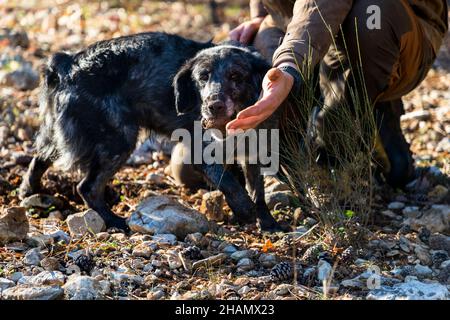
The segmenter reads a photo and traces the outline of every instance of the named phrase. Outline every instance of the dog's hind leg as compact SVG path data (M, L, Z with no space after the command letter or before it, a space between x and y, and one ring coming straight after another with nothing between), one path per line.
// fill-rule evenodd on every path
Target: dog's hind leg
M98 160L91 163L85 178L78 184L77 189L86 206L96 211L102 218L108 228L112 227L128 231L128 227L126 224L125 219L117 216L110 210L105 200L105 189L108 182L124 163L128 159L128 154L124 155L118 156L112 159L105 159L102 161Z
M36 143L37 155L32 160L29 165L27 172L23 178L22 182L19 189L19 198L23 199L24 198L40 191L42 177L47 170L52 164L52 158L58 153L52 139L53 125L52 121L49 120L42 125L36 138Z
M33 194L39 192L41 184L40 183L42 177L49 167L51 166L52 162L51 160L45 159L40 156L35 156L32 160L28 168L27 172L23 178L22 182L19 189L19 198L23 199L24 198Z
M281 227L273 217L270 212L265 201L265 196L264 181L263 176L260 171L260 166L255 164L243 164L243 170L246 182L246 188L248 192L252 198L256 206L257 221L258 225L262 231L275 232L279 232L284 230Z

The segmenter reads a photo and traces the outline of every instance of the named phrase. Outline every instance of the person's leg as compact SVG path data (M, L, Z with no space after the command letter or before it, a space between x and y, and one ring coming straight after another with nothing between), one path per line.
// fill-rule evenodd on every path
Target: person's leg
M414 161L407 142L402 132L400 125L400 117L404 112L403 103L401 99L378 103L375 112L375 117L381 140L385 151L388 156L390 164L390 170L384 174L386 181L391 185L395 187L401 187L405 185L415 177L414 165Z
M325 106L318 119L318 127L325 145L336 143L338 139L332 134L338 108L351 108L354 113L357 104L371 104L375 110L380 110L377 117L379 136L388 159L384 167L388 182L395 186L401 186L411 180L413 169L409 147L404 138L400 128L400 117L390 107L398 105L401 97L416 87L425 76L433 60L433 55L431 46L424 37L420 24L406 1L361 0L355 3L353 8L343 25L342 32L324 59L321 68L321 86L325 101ZM373 4L380 8L380 19L381 24L379 29L369 29L367 25L368 9ZM400 157L406 161L399 161Z

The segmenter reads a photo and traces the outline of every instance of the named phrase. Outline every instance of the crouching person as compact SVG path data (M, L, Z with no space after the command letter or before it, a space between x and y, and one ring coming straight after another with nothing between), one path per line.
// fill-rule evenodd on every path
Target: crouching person
M359 96L367 97L374 110L382 153L385 157L383 172L386 180L391 186L402 187L414 178L414 167L411 153L400 127L400 117L404 111L401 98L419 85L431 67L448 28L448 15L447 0L395 0L344 0L340 1L312 0L285 1L279 0L250 0L252 20L242 24L230 32L230 38L256 47L268 61L272 61L273 69L269 70L263 83L262 97L258 102L239 113L236 119L227 124L228 131L253 128L273 114L294 89L294 94L301 89L301 69L309 62L309 67L320 67L320 89L325 103L317 118L316 125L320 132L324 132L334 110L345 105L351 105L353 89L360 90ZM361 62L364 86L354 88L356 74L351 70ZM323 136L321 140L333 144L333 137Z

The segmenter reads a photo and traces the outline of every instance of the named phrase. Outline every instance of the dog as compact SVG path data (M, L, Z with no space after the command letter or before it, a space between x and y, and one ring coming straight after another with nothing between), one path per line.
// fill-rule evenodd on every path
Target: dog
M221 45L202 50L192 59L185 64L174 79L174 84L176 100L176 107L179 114L185 114L200 109L202 126L206 129L214 129L219 131L221 138L216 138L216 143L220 144L219 148L225 149L225 141L221 139L226 136L226 124L236 117L237 113L256 102L260 94L262 81L270 66L257 52L236 42L228 42ZM272 217L265 201L264 190L264 181L259 160L249 162L250 156L248 148L242 155L232 152L232 165L204 164L196 170L200 170L211 185L216 186L224 193L227 202L235 215L236 221L240 223L252 223L256 221L260 229L271 232L286 231ZM256 130L267 129L278 129L281 108L259 126ZM231 150L223 150L224 154Z
M105 188L108 182L126 161L135 147L140 129L144 129L168 136L175 130L183 128L192 132L194 123L201 118L200 103L216 103L216 90L200 96L193 77L199 75L199 70L193 68L210 61L209 66L216 71L231 68L232 62L236 62L251 82L230 93L227 85L222 87L229 106L236 112L256 100L263 74L268 68L268 64L256 53L236 46L202 43L163 33L145 33L98 42L77 54L57 53L50 58L44 69L40 92L40 112L43 119L36 140L37 153L31 162L19 190L19 196L23 198L39 191L42 175L54 163L66 169L79 169L85 176L76 188L86 206L98 212L107 226L129 230L125 220L113 214L105 201ZM241 221L252 222L258 216L264 229L271 231L280 229L266 207L261 211L264 190L261 179L257 179L256 205L234 175L220 164L207 165L203 164L195 166L206 179L222 191L235 216Z

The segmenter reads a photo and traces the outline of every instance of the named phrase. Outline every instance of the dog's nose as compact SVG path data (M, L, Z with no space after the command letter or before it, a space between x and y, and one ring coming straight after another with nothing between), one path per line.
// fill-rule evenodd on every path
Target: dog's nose
M220 114L225 111L226 106L224 102L220 101L214 101L208 104L208 109L211 114L216 115Z

